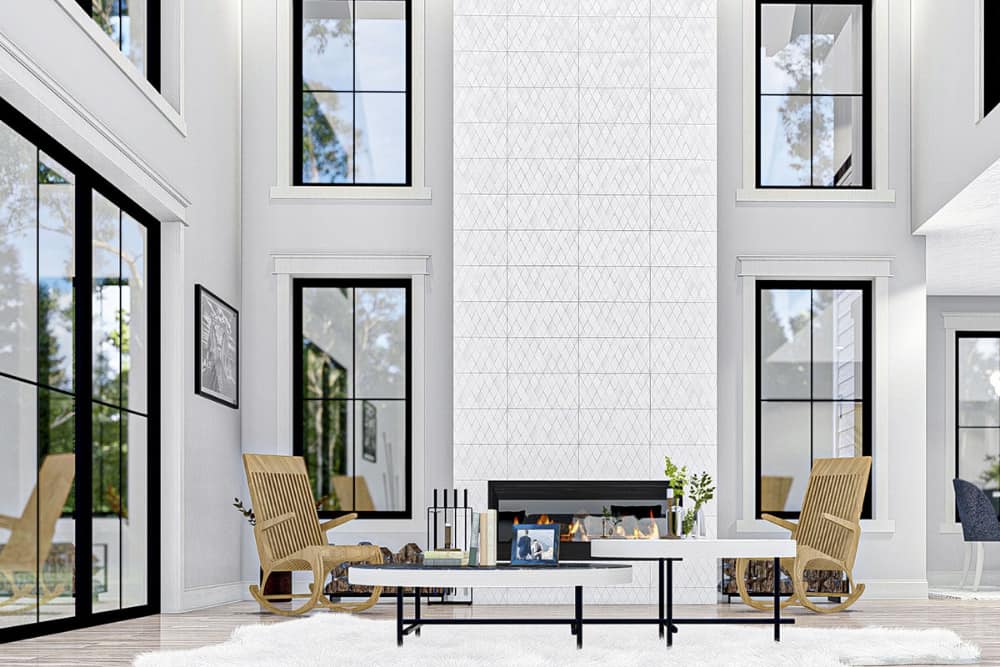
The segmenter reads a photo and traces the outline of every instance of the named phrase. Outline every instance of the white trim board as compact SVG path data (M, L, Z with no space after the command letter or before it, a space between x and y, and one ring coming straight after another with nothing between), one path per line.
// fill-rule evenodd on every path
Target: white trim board
M895 191L889 187L889 87L890 31L889 0L873 0L872 45L873 50L872 103L873 126L872 149L873 175L872 190L848 191L772 189L756 189L756 95L756 69L757 59L756 46L757 0L742 0L742 6L742 118L742 187L736 191L736 201L743 202L797 203L832 202L844 203L852 202L893 204L896 200Z
M874 395L873 436L873 518L867 525L867 533L892 533L896 530L889 511L889 469L888 398L889 376L888 362L890 341L888 280L892 275L892 257L880 256L863 257L811 256L738 256L736 269L741 285L741 357L742 396L739 418L741 437L741 492L742 504L736 528L738 534L770 532L755 516L756 500L756 283L758 279L848 279L869 280L873 282L873 389Z
M348 532L370 533L423 533L426 527L422 511L425 506L425 421L426 417L425 366L426 279L429 274L430 255L332 254L302 253L273 253L271 257L276 284L276 304L275 308L277 376L276 424L277 430L273 453L289 455L293 452L293 385L292 360L295 347L292 340L293 322L293 278L339 277L350 278L375 277L398 277L412 279L410 312L411 316L411 437L412 467L411 488L412 519L354 520Z
M292 39L293 23L292 0L276 0L275 7L276 38L274 59L276 70L276 162L274 166L274 183L269 192L270 200L318 201L325 202L371 200L431 200L432 192L425 182L425 0L411 0L410 104L411 130L411 186L364 187L338 186L292 186L292 176L294 165L292 139L293 118L292 93L293 70Z

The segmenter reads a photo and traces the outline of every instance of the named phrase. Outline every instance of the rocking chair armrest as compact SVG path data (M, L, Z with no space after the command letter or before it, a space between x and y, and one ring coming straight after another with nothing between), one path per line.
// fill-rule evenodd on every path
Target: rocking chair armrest
M777 517L771 514L763 513L761 516L762 519L790 531L793 537L799 525L791 521Z
M296 515L292 512L288 512L278 516L259 523L261 530L267 530L275 526L295 518Z
M335 518L320 524L320 528L324 533L332 529L358 518L358 514L353 512L343 516Z
M0 529L14 530L13 529L15 525L18 520L16 517L12 517L5 515L0 514Z
M825 512L821 515L823 519L831 522L849 531L860 533L860 526L856 523L851 522L831 514Z

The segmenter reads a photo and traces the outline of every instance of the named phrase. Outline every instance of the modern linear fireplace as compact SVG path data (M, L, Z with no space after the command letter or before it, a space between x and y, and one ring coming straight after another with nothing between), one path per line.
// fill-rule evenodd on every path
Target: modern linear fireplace
M622 539L656 539L666 534L667 506L666 501L667 481L490 481L488 485L488 508L498 510L497 550L498 558L504 561L510 557L512 528L516 524L556 523L560 525L559 560L590 560L590 540L607 537Z

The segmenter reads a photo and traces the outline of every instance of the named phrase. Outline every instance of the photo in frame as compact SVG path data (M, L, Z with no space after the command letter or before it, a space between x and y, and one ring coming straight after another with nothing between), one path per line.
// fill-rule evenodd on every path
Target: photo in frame
M235 409L239 408L239 316L238 311L198 283L195 287L195 390L197 394Z
M374 404L366 400L362 404L362 455L365 460L373 463L377 462L377 410Z
M558 564L560 524L515 524L512 529L512 551L510 561L512 565L554 565Z

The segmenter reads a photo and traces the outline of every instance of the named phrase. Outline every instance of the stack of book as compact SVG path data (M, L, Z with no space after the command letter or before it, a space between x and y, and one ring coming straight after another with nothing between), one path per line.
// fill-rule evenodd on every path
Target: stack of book
M423 565L433 567L457 567L467 565L469 554L465 551L454 549L443 549L439 550L430 550L423 553Z
M495 566L497 562L496 544L497 532L497 510L490 510L486 512L473 514L472 520L471 543L469 558L469 564L476 566Z

